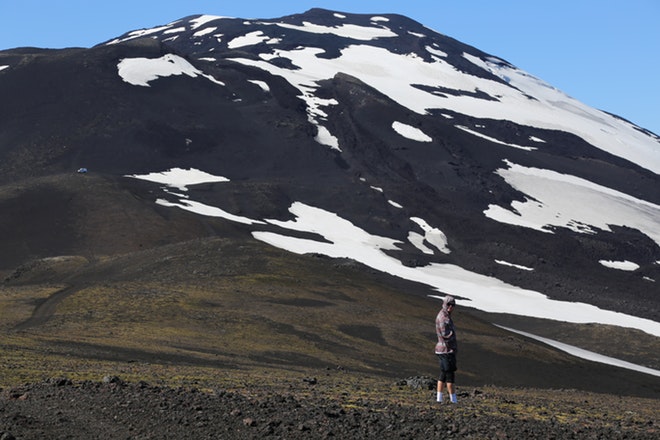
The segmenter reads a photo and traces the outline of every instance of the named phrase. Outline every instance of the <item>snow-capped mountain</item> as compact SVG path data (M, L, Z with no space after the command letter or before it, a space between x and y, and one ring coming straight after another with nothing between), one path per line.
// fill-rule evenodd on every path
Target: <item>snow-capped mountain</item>
M454 294L462 305L485 311L580 323L596 322L634 328L660 337L660 137L628 121L589 107L502 59L482 52L399 15L357 15L314 9L303 14L273 19L243 19L203 15L187 17L156 28L132 31L90 49L55 51L19 49L0 53L0 180L5 187L28 176L41 178L82 168L116 177L123 187L150 182L140 197L169 215L182 210L195 216L220 218L261 241L290 251L353 259L371 268L428 286L430 295ZM9 239L9 228L3 232L13 255L0 261L4 267L13 267L33 256L50 256L54 248ZM68 252L89 247L90 239L79 235L64 244ZM169 240L168 236L152 238L151 245ZM15 207L8 194L0 205Z

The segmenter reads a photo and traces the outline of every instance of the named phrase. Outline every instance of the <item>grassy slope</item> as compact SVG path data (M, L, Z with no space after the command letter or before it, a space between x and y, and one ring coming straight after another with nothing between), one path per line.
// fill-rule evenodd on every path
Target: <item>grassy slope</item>
M264 370L276 375L335 369L389 379L436 375L433 322L439 303L425 296L425 289L367 270L348 261L338 261L316 256L297 256L251 240L208 238L108 258L98 258L90 263L79 257L48 259L25 269L18 278L4 284L0 298L0 323L3 335L0 353L6 361L2 377L4 384L60 375L82 379L121 372L137 380L144 376L161 383L174 384L183 377L210 385L220 377ZM648 395L659 390L647 376L622 372L576 360L527 339L508 334L483 319L489 316L459 309L454 317L461 333L460 376L461 384L597 389L613 377L609 391Z

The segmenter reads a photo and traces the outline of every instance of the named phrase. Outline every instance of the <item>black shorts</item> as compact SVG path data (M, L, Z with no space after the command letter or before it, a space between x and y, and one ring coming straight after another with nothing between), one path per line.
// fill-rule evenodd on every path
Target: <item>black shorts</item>
M445 354L438 354L441 369L440 380L442 382L454 383L455 374L453 373L457 370L456 353L447 353Z

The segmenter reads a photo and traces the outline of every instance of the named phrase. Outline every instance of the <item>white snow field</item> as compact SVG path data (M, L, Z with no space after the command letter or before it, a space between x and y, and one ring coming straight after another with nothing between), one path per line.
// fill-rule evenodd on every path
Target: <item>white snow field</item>
M627 226L638 230L660 245L660 206L596 184L581 178L548 170L520 166L507 161L508 168L499 169L497 173L504 178L509 185L528 196L525 202L514 201L508 209L494 204L484 212L486 216L500 222L526 227L548 233L553 233L553 227L563 227L582 233L595 233L595 228L605 231L611 231L610 226Z
M219 81L197 69L184 59L176 55L171 54L167 54L159 58L154 59L144 58L128 58L120 60L118 64L118 73L123 80L128 83L133 85L149 87L149 82L153 81L159 78L177 75L186 75L194 78L198 76L202 76L219 85L225 86L223 82Z

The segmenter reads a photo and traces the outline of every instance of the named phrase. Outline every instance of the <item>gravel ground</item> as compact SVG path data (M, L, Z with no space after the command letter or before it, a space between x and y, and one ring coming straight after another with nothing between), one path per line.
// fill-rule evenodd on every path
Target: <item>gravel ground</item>
M360 392L338 392L314 378L290 386L285 390L262 386L256 389L202 391L191 388L176 388L156 386L145 383L125 383L115 377L107 377L101 382L72 382L66 379L55 379L3 390L0 399L0 439L225 439L276 438L289 439L332 438L346 439L383 438L574 439L657 439L660 435L660 427L656 419L660 409L659 400L617 397L571 391L509 390L490 388L460 390L458 405L433 402L432 380L407 379L391 385L398 392L378 395Z

